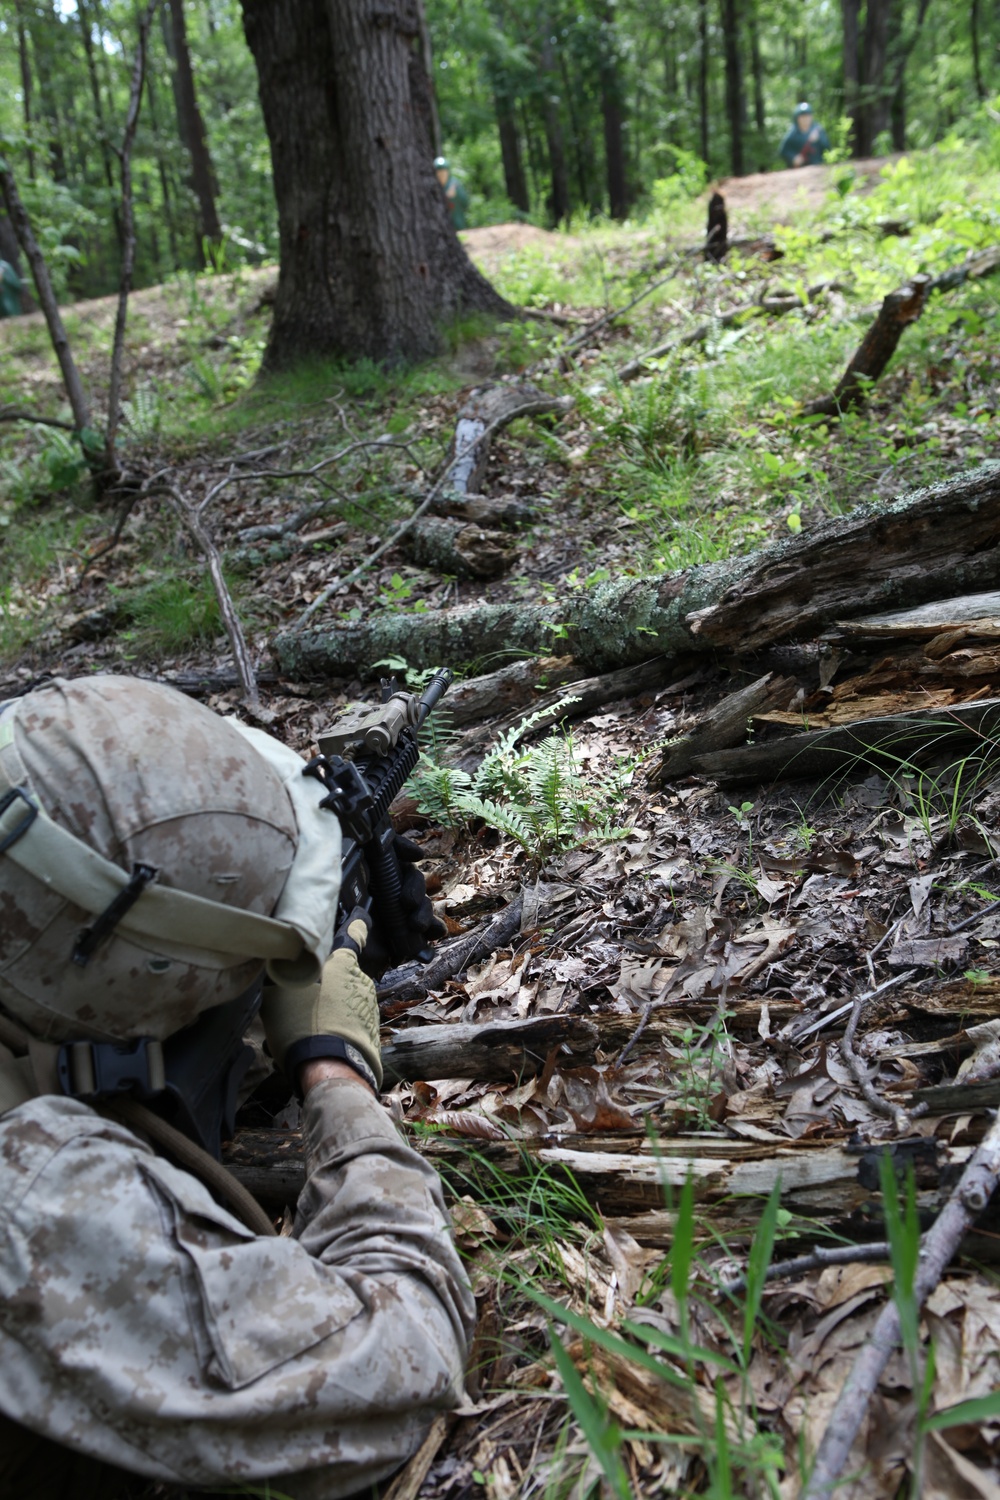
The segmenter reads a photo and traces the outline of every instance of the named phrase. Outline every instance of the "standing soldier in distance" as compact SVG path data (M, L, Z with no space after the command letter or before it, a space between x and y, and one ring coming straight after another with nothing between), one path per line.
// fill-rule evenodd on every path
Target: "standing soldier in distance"
M830 142L824 129L814 118L810 104L804 101L797 105L793 113L793 122L782 142L779 151L787 166L795 168L823 163L825 152L830 149Z
M458 231L467 228L467 211L469 203L468 193L463 183L452 173L447 159L443 156L435 159L434 168L437 179L444 192L454 226Z

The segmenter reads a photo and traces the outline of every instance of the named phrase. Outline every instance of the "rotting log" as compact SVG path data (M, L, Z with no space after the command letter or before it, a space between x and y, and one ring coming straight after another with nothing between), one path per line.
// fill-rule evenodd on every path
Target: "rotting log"
M382 1046L382 1062L389 1082L462 1078L497 1083L511 1083L541 1072L549 1052L559 1048L561 1067L589 1066L621 1050L636 1032L639 1022L636 1016L610 1015L596 1016L544 1015L530 1018L476 1023L444 1022L409 1026L394 1032L390 1023L390 1040ZM655 1019L644 1026L633 1057L658 1050L666 1039L675 1039L686 1027L706 1021L718 1010L716 1000L662 1005ZM757 1034L761 1015L761 1000L727 1001L726 1023L735 1035ZM793 1000L771 998L767 1003L771 1022L777 1024L801 1015L801 1007Z
M521 416L532 416L555 412L565 413L572 408L573 398L547 395L528 382L511 385L493 385L474 391L458 414L455 432L446 460L447 476L444 488L457 495L476 494L480 490L488 461L492 436L501 427Z
M457 727L534 707L545 687L557 688L578 678L579 667L570 656L521 659L490 673L455 683L449 690L445 705L450 722Z
M414 667L454 664L487 653L510 656L545 653L558 630L567 650L586 671L601 672L639 663L654 655L677 656L720 649L741 652L791 640L811 639L828 624L874 610L922 604L933 599L992 587L1000 571L1000 464L989 463L970 473L889 501L860 507L847 517L828 520L805 534L775 542L748 556L728 559L657 578L617 577L555 604L481 604L423 614L387 613L369 621L278 635L273 646L281 670L292 677L348 676L389 655L401 655Z
M493 529L515 530L531 523L539 514L540 502L505 496L485 496L474 494L459 496L445 492L432 503L431 510L436 515L449 517Z
M757 714L788 703L796 690L796 681L770 674L728 695L702 716L695 731L668 743L650 774L650 781L654 786L688 773L697 757L716 750L729 748L745 740L749 721Z
M499 576L509 568L516 554L516 548L509 534L501 531L483 529L477 524L439 516L427 516L415 524L402 543L402 550L416 563L444 574L464 578L491 578Z
M891 773L898 770L900 759L924 758L945 749L957 758L965 747L995 739L1000 727L1000 699L995 698L955 706L930 708L860 720L853 723L791 735L735 749L715 751L692 757L690 771L727 784L773 780L826 777L846 771L863 759L865 765Z
M562 719L584 717L618 699L630 698L644 692L660 690L666 686L668 661L661 656L642 663L590 678L580 679L570 674L543 694L536 693L535 698L526 708L534 722L529 733L533 736L543 734ZM500 721L473 728L447 749L447 760L467 771L479 763L485 750L494 740L497 734L514 727L525 717L525 711L512 710Z
M932 639L940 635L961 632L965 635L992 638L1000 637L1000 592L989 591L983 593L936 601L916 608L868 615L857 620L837 622L826 634L827 639L838 640Z
M902 1167L914 1164L918 1206L924 1214L933 1212L947 1195L947 1185L971 1157L974 1148L929 1141L878 1144L860 1152L809 1140L750 1142L709 1135L662 1137L651 1142L645 1131L607 1135L574 1135L502 1141L441 1135L421 1140L418 1148L458 1193L468 1193L479 1164L516 1178L545 1167L557 1177L571 1176L597 1210L606 1215L646 1214L661 1210L691 1175L696 1201L711 1206L713 1228L752 1231L759 1222L760 1202L780 1179L782 1207L805 1217L861 1227L881 1218L871 1201L878 1196L879 1156L888 1148ZM295 1201L304 1181L302 1146L298 1132L273 1129L241 1130L224 1149L224 1163L262 1203L279 1206Z

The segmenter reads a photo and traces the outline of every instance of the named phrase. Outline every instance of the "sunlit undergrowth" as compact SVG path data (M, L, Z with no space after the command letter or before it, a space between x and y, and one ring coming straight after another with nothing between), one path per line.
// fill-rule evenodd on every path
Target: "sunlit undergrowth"
M1000 131L985 117L979 142L952 141L887 165L874 188L846 164L834 168L822 208L798 207L777 227L761 209L733 210L731 232L769 229L784 256L771 262L735 249L719 267L682 253L701 233L705 205L684 165L658 185L642 223L578 225L540 242L523 235L488 263L488 275L513 302L581 317L626 303L659 276L663 284L609 328L567 346L581 324L460 320L443 331L443 355L416 367L389 370L372 362L308 361L290 371L261 375L275 269L185 277L135 295L130 314L122 443L126 457L149 471L171 464L221 463L258 449L269 467L291 452L300 470L358 439L406 442L408 452L352 458L329 477L339 496L330 511L365 541L405 515L445 453L458 394L490 377L519 375L576 398L576 410L549 430L527 422L510 431L506 459L538 479L544 496L582 492L584 515L621 517L618 568L675 569L722 558L980 462L996 453L1000 277L969 284L935 300L904 340L866 408L835 423L801 420L802 402L832 389L884 296L917 270L934 274L1000 237ZM82 463L68 434L5 424L0 427L0 653L15 654L65 599L83 559L105 541L111 522L93 509ZM55 364L38 316L0 326L5 399L52 416L66 416ZM67 308L69 335L98 406L106 378L114 306L110 300ZM251 502L267 520L329 494L311 482L277 481L256 491ZM163 535L137 522L127 530L130 590L162 564ZM782 292L802 296L806 309L721 325L714 315ZM616 372L640 351L673 343L636 381L621 381ZM418 605L441 580L409 570L405 577ZM262 556L236 546L232 568L249 578ZM600 559L601 547L583 534L579 557ZM359 619L368 603L350 598L341 612ZM528 595L552 585L527 574ZM696 342L677 341L708 324Z

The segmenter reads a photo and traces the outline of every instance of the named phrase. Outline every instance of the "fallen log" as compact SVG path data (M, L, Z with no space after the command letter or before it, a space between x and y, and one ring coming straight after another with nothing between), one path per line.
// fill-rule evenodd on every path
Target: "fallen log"
M481 488L488 462L492 435L517 417L569 411L573 404L573 398L547 395L528 382L514 385L493 385L474 391L458 414L455 431L446 460L447 469L444 489L456 495L477 494Z
M409 531L402 544L402 550L416 563L444 574L462 578L494 578L505 572L514 560L516 548L509 534L501 531L484 529L477 524L439 516L427 516L420 521Z
M696 1202L712 1206L713 1231L753 1233L760 1219L760 1200L781 1180L781 1207L806 1217L859 1228L870 1223L869 1209L879 1178L879 1156L888 1149L901 1165L914 1164L918 1207L924 1215L934 1212L947 1195L949 1183L972 1157L974 1148L933 1141L881 1143L860 1152L806 1140L785 1143L740 1141L711 1135L663 1137L651 1142L645 1131L573 1136L502 1141L441 1135L421 1138L418 1148L459 1195L467 1192L479 1166L516 1178L544 1168L559 1178L571 1177L598 1211L606 1215L654 1214L691 1176ZM272 1128L241 1130L223 1150L223 1162L260 1202L278 1207L294 1202L305 1180L300 1133Z
M991 591L952 599L940 600L912 609L868 615L857 620L837 622L825 635L825 639L834 640L933 639L941 635L957 633L991 639L1000 638L1000 592Z
M944 750L958 758L965 746L995 738L1000 728L1000 699L995 698L952 707L920 709L787 736L735 749L715 751L692 757L690 771L726 783L828 777L863 762L868 767L890 773L898 771L901 760L921 759Z
M517 529L528 524L538 516L539 504L511 497L489 497L473 494L461 496L445 493L433 502L431 509L436 516L446 516L494 529Z
M650 774L650 784L658 786L671 779L688 774L698 756L736 745L745 740L749 722L755 715L789 701L796 690L796 683L791 679L776 677L771 673L728 695L702 716L695 731L668 743Z
M557 688L578 678L579 668L571 656L521 659L493 672L452 684L446 700L447 713L452 724L458 726L533 708L546 687Z
M486 749L498 735L522 722L527 711L534 721L530 733L533 737L542 734L564 719L584 717L616 700L663 688L666 682L668 663L664 657L657 658L592 678L576 679L575 673L559 674L560 682L546 693L537 693L525 710L509 711L502 719L466 732L458 743L447 748L447 759L467 771L478 763ZM575 700L567 706L566 699Z
M413 667L454 664L488 652L508 656L545 653L556 633L583 668L598 672L639 663L656 654L674 657L695 652L748 651L783 641L810 639L828 624L880 608L908 606L993 585L1000 569L1000 465L987 464L975 471L884 503L860 507L847 517L829 520L804 535L775 542L751 554L652 579L615 578L555 604L481 604L420 615L387 613L369 621L277 635L273 648L281 670L294 677L351 675L390 655L403 656Z
M416 962L387 973L381 978L377 993L379 1001L383 1006L420 997L439 987L473 963L509 943L521 931L522 901L520 897L495 915L483 926L440 947L430 963Z

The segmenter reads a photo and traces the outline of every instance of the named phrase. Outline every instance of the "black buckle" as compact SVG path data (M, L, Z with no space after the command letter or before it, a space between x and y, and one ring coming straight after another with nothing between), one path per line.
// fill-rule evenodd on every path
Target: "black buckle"
M65 1043L58 1048L56 1068L61 1090L66 1096L85 1099L117 1095L134 1090L140 1099L148 1098L162 1091L165 1085L162 1044L150 1038L140 1038L129 1042L108 1042L86 1041Z
M23 801L27 810L19 823L7 836L0 841L0 855L4 852L23 836L38 815L38 806L21 786L14 786L0 798L0 817L18 799Z

